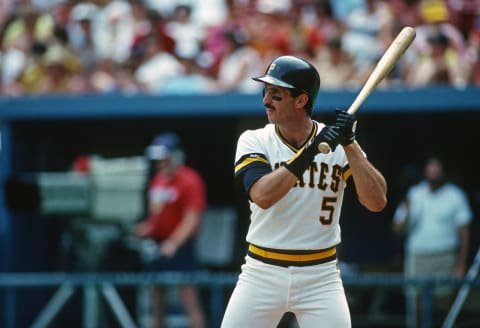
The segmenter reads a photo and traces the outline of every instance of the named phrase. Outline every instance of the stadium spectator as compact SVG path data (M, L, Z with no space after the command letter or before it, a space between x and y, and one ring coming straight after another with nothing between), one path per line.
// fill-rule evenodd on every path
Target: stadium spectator
M25 62L19 67L18 74L15 79L5 84L8 95L12 95L18 92L20 93L16 95L29 94L34 94L39 90L42 78L45 73L43 58L47 50L46 44L38 43L31 50L31 54L24 54L19 51L16 55L21 55ZM7 66L12 63L4 62L5 72L7 72L12 68ZM15 60L13 63L15 65Z
M205 28L216 25L220 24L226 20L228 13L228 4L229 0L202 0L200 1L194 1L192 4L192 19Z
M175 9L171 20L165 24L166 33L172 37L175 40L174 55L184 58L195 58L200 51L201 44L205 37L205 32L202 26L191 19L192 9L189 5L178 5Z
M145 153L154 166L154 173L148 185L148 211L147 218L137 225L135 232L138 237L149 238L156 242L158 246L158 257L146 265L148 271L182 271L187 272L197 269L194 248L196 234L200 226L202 214L207 205L205 183L202 177L193 169L184 164L185 155L178 136L172 133L164 133L154 138ZM195 286L186 284L180 287L180 297L190 321L189 327L196 328L205 328L205 319ZM154 319L152 327L163 327L165 305L160 288L153 288L153 306Z
M202 65L201 59L193 58L177 58L183 67L183 72L166 80L165 81L159 91L159 95L181 95L202 94L206 94L215 92L215 82L213 78L209 76L207 68Z
M203 65L208 67L208 72L210 76L215 77L218 75L218 71L225 51L227 41L224 34L233 29L242 29L248 32L248 15L253 13L248 12L247 8L234 6L231 2L228 7L227 16L225 20L208 26L206 30L205 38L202 43L202 51L199 55L199 60L203 61ZM254 43L252 40L251 42L252 46ZM254 46L257 50L259 49Z
M125 0L115 0L113 1L106 1L107 4L101 8L96 16L93 35L98 58L110 58L118 63L122 63L128 60L131 54L131 47L133 42L134 28L134 22L131 5Z
M479 61L477 42L470 36L477 27L477 11L480 0L355 0L341 1L321 0L243 1L221 0L198 1L122 0L109 1L101 0L76 1L52 0L38 0L19 4L12 2L1 3L9 12L0 13L0 21L2 25L0 57L2 61L1 86L4 96L18 96L35 93L40 71L38 63L50 44L55 41L54 29L67 28L68 39L64 46L72 50L80 60L83 69L74 79L75 93L122 92L160 93L161 84L154 75L187 78L191 91L208 94L225 91L224 84L219 80L216 88L193 87L198 74L193 78L184 73L194 61L202 67L199 81L219 78L220 66L232 66L225 62L230 57L223 54L226 46L225 32L235 29L244 30L250 37L249 45L256 50L263 64L282 54L291 53L313 61L329 51L327 43L335 38L341 38L344 51L348 52L352 58L352 69L359 80L365 80L376 62L403 26L408 25L416 28L416 39L393 72L381 85L389 87L394 77L395 85L422 87L437 83L437 79L414 83L406 79L407 71L415 71L418 61L424 66L432 57L431 35L441 33L447 37L449 46L457 51L448 50L450 63L456 55L465 65L466 77L443 80L447 85L460 86L467 84L479 85L478 71ZM122 81L113 88L109 87L101 68L109 59L115 62L114 67L120 68ZM152 61L151 38L161 45L163 61ZM171 67L160 69L154 66L158 63L173 63ZM93 75L101 87L88 86ZM218 6L209 17L210 6ZM145 67L154 67L150 73Z
M470 32L474 27L475 22L477 17L479 13L480 4L480 0L445 0L450 12L450 20L454 25L458 27L464 38L464 39L468 39Z
M40 11L28 4L20 6L5 23L1 41L2 55L2 65L1 65L3 89L10 95L20 95L34 90L36 88L24 88L25 84L35 84L23 81L19 81L24 78L25 73L30 73L35 70L35 76L38 76L38 61L45 52L47 45L49 39L53 33L54 23L52 16L46 13Z
M345 30L345 26L342 21L338 20L334 15L331 2L328 0L321 0L313 2L313 8L308 8L309 10L303 14L302 25L301 29L304 30L306 47L308 52L315 56L315 51L319 50L330 41L341 37Z
M93 27L98 12L98 8L94 3L83 2L74 6L71 12L69 23L67 28L71 47L73 48L80 60L83 69L90 71L94 69L97 65L98 61L97 53L94 41Z
M29 4L25 4L20 6L14 14L15 18L11 20L5 28L3 36L2 45L4 49L14 47L26 53L30 52L32 47L39 43L46 44L53 33L53 29L55 24L52 15L46 12L40 11Z
M464 61L460 53L450 44L450 40L442 32L438 32L428 37L428 43L430 50L426 53L420 55L416 64L411 67L408 74L405 78L408 85L415 87L422 87L430 85L450 85L461 88L465 87L467 83L470 70L469 63Z
M345 22L347 29L342 37L342 41L345 51L351 54L355 60L355 69L361 73L370 71L372 66L381 56L386 48L385 43L390 44L393 18L389 7L385 2L378 0L364 0L364 6L351 12L346 18Z
M317 68L321 76L323 77L322 82L322 88L326 90L341 89L352 87L356 87L363 82L358 80L359 77L355 75L353 64L353 59L351 55L343 50L342 45L342 40L338 37L331 38L333 39L328 40L326 46L322 47L316 52L316 56L312 62Z
M412 45L412 47L418 51L421 55L430 53L429 37L437 33L442 33L448 40L449 45L453 47L462 57L466 49L465 39L458 27L450 21L450 14L449 9L442 0L421 0L419 7L420 15L422 20L420 24L415 27L416 33L416 37Z
M422 21L421 14L420 16L419 1L417 0L389 0L388 3L394 19L398 25L403 26L410 26L414 27L420 25Z
M135 71L135 79L139 84L141 86L144 93L151 94L159 93L162 86L166 81L167 79L172 78L180 74L183 74L184 70L180 62L170 53L164 49L162 41L154 36L148 36L145 42L145 56Z
M328 0L331 4L335 18L344 23L347 17L351 12L355 10L360 9L364 6L364 0L350 0L336 1L332 1Z
M0 26L2 30L9 20L11 19L13 10L15 4L13 0L8 0L10 1L0 1Z
M70 18L73 8L78 4L79 4L85 1L67 0L58 0L49 1L47 0L48 3L44 10L51 13L54 19L55 25L65 28L70 24Z
M141 10L145 16L145 20L142 22L140 16L136 18L137 22L134 34L133 42L131 46L131 55L130 60L135 69L144 59L147 42L148 38L154 38L162 45L162 49L170 54L174 54L175 40L166 32L166 25L167 19L160 15L160 13L154 10L136 5L135 5L137 16Z
M407 276L449 276L462 277L466 272L469 242L469 226L473 215L466 195L461 188L448 180L443 162L437 157L428 158L424 167L424 180L412 186L408 190L404 201L399 204L394 215L394 231L406 236L404 271ZM434 290L436 310L447 311L452 295L452 286L441 286ZM407 289L407 297L411 301L410 306L415 306L416 291L414 287ZM416 312L414 307L411 312Z
M123 93L130 94L139 92L140 87L132 77L132 73L128 72L128 81L125 80L125 67L110 58L104 58L99 60L96 69L90 74L90 82L96 93L101 94Z
M472 28L469 33L467 47L467 59L470 64L471 62L471 72L468 78L468 83L476 86L480 86L480 11L476 17Z
M63 94L63 95L71 93L71 85L74 74L78 73L80 70L78 59L70 50L61 44L57 43L49 46L43 59L44 63L45 71L39 83L38 93L45 95L46 94Z
M224 34L226 42L225 44L226 48L219 69L215 90L218 92L224 92L235 91L245 93L252 93L260 91L259 85L252 80L251 77L261 74L263 69L261 58L257 50L250 46L248 36L244 31L237 29L233 29Z
M273 58L281 54L302 51L304 49L298 49L295 45L295 26L292 22L292 18L289 12L284 12L280 10L266 12L260 11L255 11L249 15L248 11L244 13L247 17L244 22L246 30L251 38L251 44L265 60L264 67Z

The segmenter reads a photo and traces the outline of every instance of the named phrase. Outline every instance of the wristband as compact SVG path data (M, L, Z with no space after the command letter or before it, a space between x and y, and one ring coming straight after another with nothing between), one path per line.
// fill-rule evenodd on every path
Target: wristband
M311 163L314 157L319 153L318 146L322 141L327 142L332 152L334 151L338 143L339 133L337 127L329 125L331 126L325 126L322 130L312 141L312 142L299 151L296 155L285 164L285 166L291 173L300 178Z
M314 157L318 152L317 147L313 147L311 145L302 149L291 159L284 166L293 174L298 178L300 178L308 167L312 161Z

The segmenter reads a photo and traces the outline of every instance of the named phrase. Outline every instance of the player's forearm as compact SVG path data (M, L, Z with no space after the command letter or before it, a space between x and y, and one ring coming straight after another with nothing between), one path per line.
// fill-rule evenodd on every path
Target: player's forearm
M383 176L367 159L363 154L359 145L355 142L344 147L345 151L350 167L355 184L356 191L361 204L371 211L378 212L385 208L387 201L386 192L387 194L387 185Z
M250 199L260 207L266 209L270 207L288 193L288 192L296 183L298 179L297 177L284 167L280 167L272 172L261 177L250 189L249 193Z

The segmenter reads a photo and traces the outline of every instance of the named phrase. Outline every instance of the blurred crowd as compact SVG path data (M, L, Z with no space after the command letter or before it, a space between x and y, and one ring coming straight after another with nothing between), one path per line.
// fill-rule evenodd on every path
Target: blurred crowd
M412 88L441 84L462 88L468 85L480 85L480 0L189 0L92 0L86 1L64 0L36 0L26 1L4 0L0 2L0 26L1 94L5 97L50 94L71 94L75 95L116 93L121 94L209 94L229 92L251 93L258 92L259 84L252 81L251 76L260 75L271 60L281 54L293 54L302 56L316 64L322 79L322 89L349 89L361 86L377 61L401 29L407 25L416 27L416 39L389 76L382 83L382 87L403 86Z

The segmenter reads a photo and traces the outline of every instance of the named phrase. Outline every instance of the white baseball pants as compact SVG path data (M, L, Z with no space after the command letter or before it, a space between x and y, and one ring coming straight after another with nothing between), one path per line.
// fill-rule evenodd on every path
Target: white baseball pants
M334 328L351 327L350 313L336 260L322 264L302 267L284 267L267 264L246 255L246 263L241 267L242 271L227 306L222 323L221 328L257 328L276 327L285 312L290 311L294 313L301 328L307 328L330 327Z

